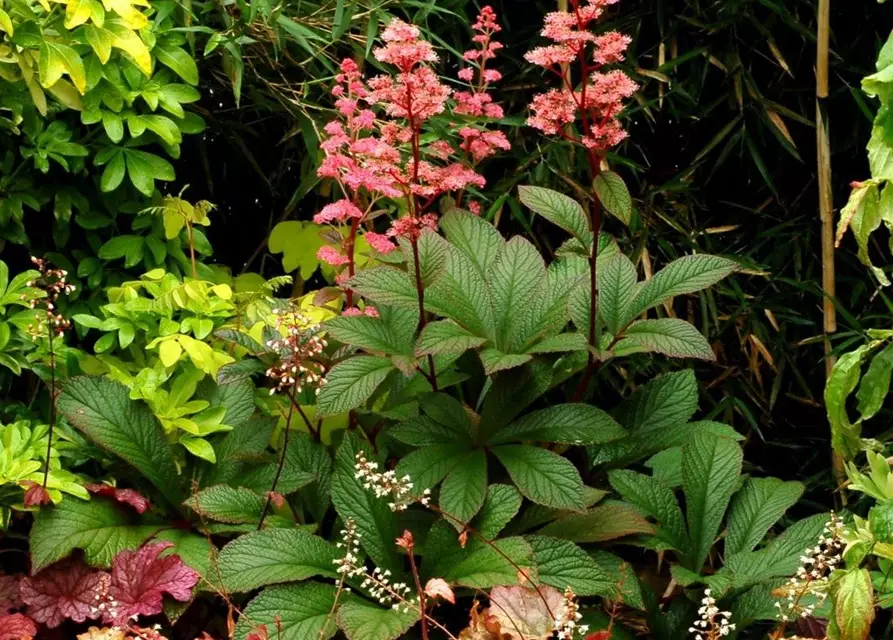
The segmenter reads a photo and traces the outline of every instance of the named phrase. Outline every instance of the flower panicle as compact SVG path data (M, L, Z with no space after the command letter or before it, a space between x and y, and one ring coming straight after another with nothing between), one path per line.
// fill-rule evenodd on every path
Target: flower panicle
M274 310L276 317L275 327L280 336L266 342L267 347L278 354L280 358L278 362L266 370L266 375L277 384L269 390L271 395L288 388L294 388L295 393L301 393L305 387L314 388L317 394L326 381L325 374L326 368L322 358L328 343L324 337L322 326L314 322L293 305L286 308Z
M34 279L27 282L27 286L42 291L44 295L37 298L32 298L27 302L30 309L42 309L45 313L38 316L36 320L37 324L29 324L28 330L35 337L45 332L51 332L60 338L72 323L57 310L57 302L61 296L72 294L76 290L76 286L67 282L68 273L65 269L53 268L48 260L32 255L31 260L40 274ZM30 295L23 293L20 298L27 301Z
M563 593L562 602L553 622L554 633L557 640L571 640L576 637L585 637L589 630L589 626L584 624L578 624L582 617L576 595L572 588L568 586Z
M730 621L733 612L720 610L712 593L712 589L705 589L703 598L698 613L700 617L688 631L695 635L695 640L715 640L728 635L736 629L736 625Z
M429 506L431 490L425 488L420 497L413 495L414 486L409 475L398 477L395 471L391 470L380 472L378 463L367 459L363 452L357 452L355 459L355 478L362 482L364 488L373 492L377 498L389 498L388 506L393 512L405 511L413 502L418 502L424 506Z

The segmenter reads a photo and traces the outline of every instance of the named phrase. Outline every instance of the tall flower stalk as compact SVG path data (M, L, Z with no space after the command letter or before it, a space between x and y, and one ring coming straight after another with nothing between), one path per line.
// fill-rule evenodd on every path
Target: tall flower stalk
M457 203L469 187L483 188L486 180L475 170L478 163L510 145L502 132L488 131L478 121L501 117L503 112L488 93L489 86L501 77L498 71L487 66L501 46L493 37L500 30L494 11L486 6L473 26L475 47L463 56L470 64L458 73L467 88L455 92L442 81L432 67L440 59L430 43L421 38L420 29L395 18L382 32L383 44L374 50L375 59L396 71L365 80L357 64L348 58L342 62L333 93L337 116L324 127L326 136L321 146L326 156L318 171L318 176L335 180L343 197L320 210L313 222L338 226L338 233L317 254L320 259L340 270L335 282L344 288L346 308L353 313L356 300L348 282L356 273L356 247L360 233L376 255L391 253L402 241L412 255L411 271L418 299L419 332L426 326L425 289L421 271L419 242L425 231L438 229L438 217L432 209L443 194L458 193ZM457 135L452 139L424 140L426 125L435 117L450 117L463 125L450 127ZM400 214L383 234L372 230L371 224L383 201L393 202ZM428 355L428 379L434 389L438 390L433 357Z
M591 30L607 8L619 0L570 0L570 10L553 12L546 15L541 35L552 41L551 45L535 48L526 54L527 61L544 68L558 79L559 87L534 96L527 124L548 135L557 136L583 149L588 163L590 184L599 176L607 151L622 142L627 136L618 118L624 107L624 101L632 96L639 86L621 70L605 70L609 66L623 61L631 38L615 31L597 35ZM590 282L588 341L590 348L585 372L576 393L578 401L582 397L596 368L595 351L598 345L597 328L597 277L598 243L602 222L602 209L597 195L593 193L590 220L592 239L588 257Z

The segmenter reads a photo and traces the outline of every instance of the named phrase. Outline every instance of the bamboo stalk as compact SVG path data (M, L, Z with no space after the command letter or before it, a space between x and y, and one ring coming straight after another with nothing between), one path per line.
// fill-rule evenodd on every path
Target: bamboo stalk
M830 137L827 106L829 88L830 0L819 0L817 20L816 87L817 170L819 193L819 210L822 227L822 271L825 361L826 379L836 362L831 353L830 335L836 331L837 327L834 301L836 284L835 277L834 234L832 179L832 173L830 151ZM845 473L843 461L839 454L832 452L832 465L839 492L841 504L846 505L846 496L842 488L845 481Z

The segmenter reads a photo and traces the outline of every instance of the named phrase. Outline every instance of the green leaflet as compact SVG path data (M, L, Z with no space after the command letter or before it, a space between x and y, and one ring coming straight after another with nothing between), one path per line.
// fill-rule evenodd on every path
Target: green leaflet
M429 322L422 331L415 346L415 356L447 354L461 354L467 350L483 345L488 339L474 335L451 320Z
M632 199L625 183L619 175L612 171L601 171L594 180L594 189L599 200L607 212L619 219L628 226L631 222L633 211Z
M409 309L418 309L418 295L413 280L405 271L390 267L378 267L361 271L350 280L350 287L359 294L368 298L380 305L399 307Z
M563 509L580 510L584 509L583 494L583 485L578 471L568 460L548 450L526 445L501 445L491 448L493 452L507 470L513 481L522 494L536 503Z
M731 274L737 267L737 263L726 258L708 255L690 255L675 260L662 269L641 287L632 303L630 314L633 318L654 306L669 298L705 289Z
M438 280L425 293L425 303L426 309L452 320L473 334L482 337L493 338L495 333L495 323L493 309L488 289L483 275L471 258L455 246L450 245L445 270Z
M128 513L113 501L97 498L87 501L68 499L56 506L41 509L37 515L30 534L30 545L32 572L36 572L67 556L75 549L83 549L87 562L93 566L108 567L120 550L138 548L141 543L160 529L162 525L141 525L133 513Z
M834 608L834 615L829 626L829 636L839 640L866 640L869 636L871 625L875 618L874 599L874 592L871 582L870 575L867 569L856 567L848 570L834 582L831 591Z
M403 562L397 558L394 541L399 534L395 515L389 510L385 499L377 499L372 492L364 488L362 482L355 477L355 466L356 454L361 451L371 460L371 454L368 448L361 445L355 434L348 432L336 454L335 467L331 491L333 505L342 519L351 518L355 521L358 530L362 535L362 546L375 564L383 570L388 569L397 573L398 567L402 570Z
M855 424L851 423L846 409L846 400L858 383L861 365L864 358L871 349L871 345L864 345L856 350L842 355L833 368L825 387L824 396L826 409L832 432L832 447L846 460L850 460L858 454L861 448L860 444L861 426L859 422Z
M324 327L332 336L344 344L356 346L366 350L390 355L395 354L412 355L415 328L418 323L418 313L416 309L389 308L380 307L380 317L360 316L339 316L326 322Z
M226 485L216 485L198 492L183 503L204 517L220 522L235 524L259 523L265 500L260 494L244 487L233 487ZM269 516L265 521L265 526L294 526L294 521L274 514Z
M395 367L387 358L372 356L355 356L339 363L330 370L326 377L326 384L322 387L318 396L317 410L319 416L331 416L354 409L365 403L379 385Z
M893 342L873 357L867 371L862 379L857 392L858 403L858 410L862 416L862 420L866 420L874 416L880 409L890 389L891 373L893 369Z
M533 549L527 541L519 537L510 537L494 541L493 546L487 545L478 546L456 562L452 562L444 571L443 577L447 582L474 588L483 589L499 585L510 585L518 583L518 567L529 569L534 567ZM455 539L455 531L450 533Z
M469 453L469 445L460 443L438 444L425 447L412 452L401 459L396 468L396 472L399 478L407 474L411 479L419 495L425 489L431 489L447 476Z
M616 335L620 331L635 317L630 311L636 291L637 276L635 267L629 258L623 254L618 254L607 262L598 272L598 297L599 307L598 312L605 323L609 332Z
M277 630L276 637L280 640L303 640L314 639L327 640L333 636L337 630L335 618L330 615L335 602L336 586L309 582L304 584L276 586L265 589L248 604L239 619L234 632L234 640L243 640L258 626L264 625L269 630Z
M598 595L603 596L612 596L616 590L616 584L608 573L596 564L594 560L573 542L541 536L528 536L524 538L530 543L533 550L537 576L540 582L550 585L560 590L571 587L577 595L584 596Z
M615 412L615 418L628 429L646 431L653 429L669 428L686 422L694 415L698 405L698 390L697 383L693 370L687 370L664 374L650 380L622 402Z
M741 448L734 440L705 434L696 434L683 445L682 471L690 545L684 566L697 573L703 565L718 533L730 499L735 489L741 470L743 455Z
M446 477L441 488L439 505L442 511L452 517L445 518L460 531L479 512L484 503L487 492L487 457L484 450L477 450L466 454L454 467Z
M535 351L530 347L564 329L568 321L568 296L575 287L588 273L588 262L583 258L574 256L555 259L547 269L545 278L540 281L537 290L515 327L515 332L510 338L509 350L514 353Z
M350 599L339 606L337 614L337 622L349 640L396 640L404 635L419 619L418 608L412 608L407 612L389 607L385 608L360 601L356 599Z
M656 529L638 511L627 505L620 503L609 503L594 507L585 513L566 515L555 520L540 530L539 534L556 537L582 543L607 541L635 534L653 534Z
M660 319L636 321L629 326L614 349L614 354L618 356L642 352L654 352L677 358L697 358L710 361L715 360L715 356L705 337L692 324L677 318L664 318Z
M546 266L538 251L530 242L520 236L516 236L502 246L495 260L486 274L488 288L496 321L496 345L506 351L510 345L510 337L514 335L540 283L546 276Z
M63 385L57 400L58 409L68 421L100 446L115 454L138 469L173 505L179 505L182 499L178 479L178 473L170 447L160 426L152 413L144 403L130 399L127 387L106 378L81 376L69 379Z
M520 366L531 360L532 356L528 354L507 354L493 348L484 348L479 354L484 370L485 374L491 375L497 372L515 368Z
M225 588L232 592L250 591L263 586L280 583L301 581L314 576L321 576L334 579L338 577L334 563L342 554L335 546L319 537L301 530L271 529L242 535L222 548L218 559L219 569Z
M622 438L627 435L625 430L605 412L593 406L585 404L568 403L554 406L530 413L498 432L489 439L491 444L526 441L541 441L577 445L603 443Z
M517 514L521 507L522 497L514 486L502 484L492 484L487 489L487 493L484 502L473 523L473 527L488 539L494 539Z
M488 272L500 249L505 242L498 230L491 224L485 220L468 212L457 209L453 209L441 218L440 227L449 241L466 255L478 269L482 277Z
M659 525L655 533L657 537L682 553L688 548L689 544L681 509L672 491L656 479L631 470L617 470L609 472L609 483L624 499L640 509L643 513L656 519Z
M732 554L743 551L749 551L756 547L773 524L777 522L786 511L798 501L804 489L800 482L784 482L775 478L749 478L742 489L736 494L729 509L728 522L728 529L725 545L725 554Z
M424 288L431 286L440 276L444 271L449 251L449 245L443 238L433 231L425 229L418 240L415 249L418 253L419 273ZM407 261L409 273L414 274L416 261L412 245L404 239L401 243Z
M581 205L571 198L559 192L544 188L524 185L518 188L519 198L524 205L582 241L589 234L591 238L589 221Z

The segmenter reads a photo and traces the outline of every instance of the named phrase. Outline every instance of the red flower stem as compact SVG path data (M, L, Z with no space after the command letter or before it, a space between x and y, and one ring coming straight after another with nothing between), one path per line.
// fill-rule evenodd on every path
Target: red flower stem
M422 586L414 556L414 550L411 544L407 550L411 571L419 598L419 604L422 640L428 640L428 633L426 609L426 595Z
M295 387L292 386L290 392L290 404L284 429L283 444L279 457L278 466L259 520L257 530L261 530L266 517L269 511L272 500L272 495L275 491L282 473L284 466L289 440L290 425L296 403L295 392Z
M360 223L360 218L353 218L345 247L348 260L348 275L351 279L355 274L355 255L356 239ZM346 290L346 307L353 307L353 291L348 287Z

